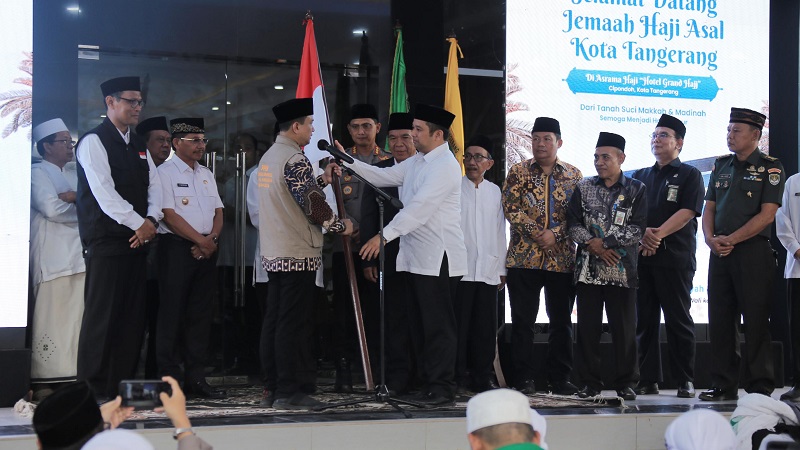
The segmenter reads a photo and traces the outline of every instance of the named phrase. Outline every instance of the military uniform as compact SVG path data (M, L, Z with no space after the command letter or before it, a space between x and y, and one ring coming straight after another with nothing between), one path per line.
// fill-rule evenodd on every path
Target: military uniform
M357 359L354 353L358 347L356 336L354 315L344 257L342 240L338 237L334 239L333 254L334 311L336 315L335 338L336 353L339 358L352 359ZM344 172L341 177L342 196L347 216L353 223L354 234L359 232L362 213L362 202L364 198L365 191L370 189L361 180L354 176ZM367 341L370 345L371 353L375 354L379 338L379 332L377 324L378 312L377 301L368 302L361 300L362 314L369 318L364 320L368 335ZM363 241L373 236L361 236L360 242L351 241L351 248L360 298L368 296L373 290L362 289L368 283L363 277L362 259L357 255ZM354 146L345 151L354 158L371 165L388 159L392 156L376 146L368 156L361 156Z
M730 254L722 258L711 253L709 267L709 327L713 359L712 380L715 387L726 392L737 391L740 359L738 330L739 316L743 314L746 325L745 336L747 354L748 392L771 393L775 386L769 323L772 290L777 262L769 241L771 233L769 225L755 236L734 246ZM730 235L759 213L764 203L781 204L785 178L782 164L775 158L762 153L757 149L744 161L739 161L734 153L717 158L711 174L705 199L716 203L714 222L714 235Z

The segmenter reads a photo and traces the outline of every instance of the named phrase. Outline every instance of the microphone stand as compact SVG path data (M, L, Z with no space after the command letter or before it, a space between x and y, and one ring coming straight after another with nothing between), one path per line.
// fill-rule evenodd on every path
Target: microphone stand
M426 409L426 405L411 401L391 397L385 378L386 373L385 364L385 300L384 277L385 251L384 228L384 202L388 201L399 210L403 208L402 202L379 188L351 169L344 166L339 158L334 158L343 171L357 178L375 191L379 214L379 274L380 342L380 383L375 388L375 397L365 397L348 401L323 405L313 408L314 411L321 411L326 409L375 401L379 403L387 404L403 414L407 418L413 417L400 404Z

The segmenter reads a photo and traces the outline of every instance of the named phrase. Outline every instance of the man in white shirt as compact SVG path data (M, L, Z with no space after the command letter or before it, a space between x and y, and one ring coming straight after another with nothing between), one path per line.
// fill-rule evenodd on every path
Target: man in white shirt
M86 265L85 306L78 351L78 380L87 380L100 398L116 396L120 380L134 376L145 323L146 263L145 247L155 236L156 226L161 217L161 187L152 159L148 156L144 141L130 129L137 124L143 103L139 77L122 77L109 80L100 85L107 109L106 117L101 124L84 135L77 148L78 171L77 208L80 236Z
M793 388L780 396L781 400L800 401L800 174L791 175L786 181L783 196L782 205L777 211L775 218L777 236L787 251L784 275L787 285L787 292L789 300L789 320L791 332L793 383Z
M487 136L477 135L468 143L464 156L465 175L461 184L461 226L467 252L467 273L459 282L455 305L458 328L458 349L456 371L457 381L463 386L470 386L472 391L479 392L498 388L491 373L495 355L497 324L497 291L504 286L506 272L505 263L506 246L505 237L505 222L500 187L484 179L484 175L494 164L491 152L493 148L492 141Z
M216 276L217 243L223 224L223 207L212 172L199 164L205 154L206 142L203 118L179 118L169 122L176 156L158 168L163 192L163 221L159 228L159 277L160 299L157 334L157 359L160 375L184 380L184 390L189 394L209 398L223 398L225 393L210 387L206 382L204 372L211 330Z
M52 383L76 380L77 363L78 340L83 312L85 269L78 231L78 221L75 203L77 179L74 164L67 165L74 159L74 144L68 129L60 117L39 124L31 132L42 161L31 167L31 224L30 257L31 276L35 303L32 327L32 349L31 382L36 383Z
M447 143L449 127L455 116L444 109L421 104L416 107L413 124L412 137L418 153L399 164L386 168L380 168L356 161L348 166L378 186L402 186L400 199L405 206L384 229L384 238L387 243L400 237L400 248L397 260L397 270L407 272L411 291L409 314L412 337L419 360L418 365L425 384L419 401L433 405L444 405L453 403L455 391L454 371L457 348L457 334L453 302L458 280L467 273L464 239L460 224L461 170ZM381 236L374 236L362 246L360 254L366 261L378 257Z

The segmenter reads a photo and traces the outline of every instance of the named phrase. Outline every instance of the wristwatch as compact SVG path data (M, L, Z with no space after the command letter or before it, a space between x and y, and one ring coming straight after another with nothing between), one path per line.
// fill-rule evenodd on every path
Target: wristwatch
M173 433L173 439L177 440L179 436L180 435L187 432L194 434L193 430L190 426L186 428L176 428Z
M147 216L147 219L151 221L156 228L158 228L159 224L157 220L153 217L151 216Z

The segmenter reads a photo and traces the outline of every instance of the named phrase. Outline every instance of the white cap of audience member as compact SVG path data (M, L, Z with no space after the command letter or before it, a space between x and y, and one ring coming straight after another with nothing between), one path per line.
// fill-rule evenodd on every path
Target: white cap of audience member
M143 437L137 433L129 430L121 429L115 429L97 434L84 445L81 450L154 450L153 445Z
M665 441L667 450L735 450L735 434L728 420L718 412L707 409L693 409L677 417L667 428L665 434Z
M530 408L528 397L517 391L506 389L498 389L481 393L470 399L467 405L467 430L469 443L473 450L493 450L515 444L521 444L525 446L516 448L529 448L533 450L540 449L546 427L542 425L544 418ZM537 424L542 430L536 429Z

